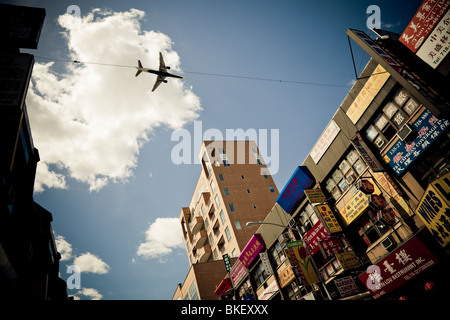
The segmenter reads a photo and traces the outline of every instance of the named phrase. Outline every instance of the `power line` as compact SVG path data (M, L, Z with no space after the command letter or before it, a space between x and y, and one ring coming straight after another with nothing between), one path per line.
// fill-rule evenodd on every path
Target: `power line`
M183 73L210 76L222 77L243 79L250 80L265 81L283 83L288 83L306 85L320 86L349 88L349 85L343 85L320 83L308 82L277 79L256 77L236 75L221 74L215 73L198 72L192 71L183 71ZM53 61L81 64L90 64L108 66L128 68L135 68L135 66L117 64L90 62L75 60L59 59L40 56L34 56L37 58Z

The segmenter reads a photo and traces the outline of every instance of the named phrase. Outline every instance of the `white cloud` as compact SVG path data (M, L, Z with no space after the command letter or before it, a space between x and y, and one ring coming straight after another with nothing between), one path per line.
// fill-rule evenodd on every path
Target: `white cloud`
M58 235L55 237L55 241L58 252L60 252L61 256L61 261L66 261L72 259L72 248L71 244L67 242L63 236Z
M102 259L95 255L90 253L90 251L79 256L74 259L74 265L78 266L79 267L81 272L89 272L99 274L103 274L108 273L110 269L109 265L105 263Z
M157 218L149 227L146 232L146 241L140 244L137 251L137 254L146 258L154 258L159 260L159 262L164 263L167 261L167 256L173 252L173 249L184 247L184 242L182 238L180 223L179 218Z
M197 118L201 110L199 98L179 80L169 79L169 83L160 85L154 93L150 92L157 76L145 73L135 78L135 69L84 63L78 64L68 64L66 73L60 74L54 71L55 63L35 63L27 97L27 103L34 142L39 151L41 159L36 178L36 192L42 191L46 188L67 188L67 178L73 178L89 185L90 192L99 190L109 183L125 182L131 176L136 165L140 148L150 140L152 132L158 127L163 126L176 129ZM71 60L130 66L134 66L139 58L145 67L158 68L160 51L164 54L165 62L180 73L180 56L171 49L172 41L167 35L158 32L142 30L140 23L146 13L135 9L124 12L105 12L95 9L84 17L77 18L67 14L60 16L57 21L63 29Z
M91 288L82 288L81 290L77 292L74 296L74 300L80 300L79 294L87 297L91 299L89 300L101 300L103 296L104 295L100 294L98 290Z

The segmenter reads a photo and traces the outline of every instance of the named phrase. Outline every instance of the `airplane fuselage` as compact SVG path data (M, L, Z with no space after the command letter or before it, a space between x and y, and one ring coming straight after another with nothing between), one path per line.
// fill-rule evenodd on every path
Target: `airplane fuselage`
M136 67L136 69L137 69L143 72L146 72L158 75L159 76L168 77L172 77L180 79L183 79L183 77L178 75L172 74L167 72L154 70L153 69L145 68Z

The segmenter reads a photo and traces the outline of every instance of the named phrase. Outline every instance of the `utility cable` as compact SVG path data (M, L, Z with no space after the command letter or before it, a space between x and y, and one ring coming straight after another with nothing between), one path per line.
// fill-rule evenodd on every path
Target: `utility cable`
M306 85L322 86L331 87L335 87L350 88L346 85L329 84L321 83L307 82L299 81L285 80L266 78L255 77L235 75L222 74L214 73L210 73L190 71L182 71L183 73L200 75L221 77L236 78L249 80L266 81L284 83L288 83ZM76 60L71 60L51 58L36 55L35 57L38 58L53 61L81 64L90 64L108 66L128 68L135 68L135 66L116 64L104 63L92 62L88 62Z

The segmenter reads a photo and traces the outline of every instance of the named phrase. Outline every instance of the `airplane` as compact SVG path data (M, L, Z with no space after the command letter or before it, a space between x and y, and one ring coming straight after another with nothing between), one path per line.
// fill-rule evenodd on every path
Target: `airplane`
M162 82L167 83L168 81L164 79L167 77L173 77L179 79L183 79L183 77L181 76L169 73L166 71L171 68L170 67L165 65L163 57L161 51L160 54L160 62L159 71L151 69L145 68L143 68L143 67L140 60L138 60L138 67L135 68L139 70L137 71L135 76L137 77L141 72L145 72L152 73L157 75L157 78L152 90L152 93Z

